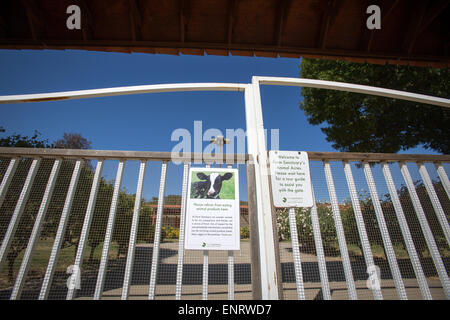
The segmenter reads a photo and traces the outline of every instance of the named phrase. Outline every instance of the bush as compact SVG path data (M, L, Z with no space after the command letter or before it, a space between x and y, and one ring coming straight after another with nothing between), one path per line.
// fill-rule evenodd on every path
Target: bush
M248 226L244 226L240 228L240 239L248 239L250 237L250 233L249 228Z

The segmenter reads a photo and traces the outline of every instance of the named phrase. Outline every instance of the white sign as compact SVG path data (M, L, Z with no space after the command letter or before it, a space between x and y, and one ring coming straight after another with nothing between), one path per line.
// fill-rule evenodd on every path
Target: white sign
M309 163L307 152L291 151L270 151L269 154L272 187L274 206L277 207L312 207L313 205L312 193L310 176Z
M237 169L205 168L191 168L189 172L189 178L187 204L185 238L185 249L200 250L240 250L240 230L239 207L239 182Z

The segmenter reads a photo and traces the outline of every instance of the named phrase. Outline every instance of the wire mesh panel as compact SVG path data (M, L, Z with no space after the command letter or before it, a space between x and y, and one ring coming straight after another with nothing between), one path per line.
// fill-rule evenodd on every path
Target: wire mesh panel
M288 299L297 299L296 291L300 283L304 287L306 299L327 299L324 293L330 291L332 299L352 299L352 282L358 299L450 299L447 288L450 252L446 236L450 214L448 196L445 190L445 165L419 161L410 163L373 161L368 162L354 161L316 161L314 157L310 162L311 177L315 201L314 208L276 209L282 272L283 298ZM296 250L292 245L298 245L291 238L293 228L288 226L294 211L303 280L297 275L295 262ZM320 227L320 242L314 241L313 216ZM323 252L327 273L319 264ZM346 262L351 269L346 271ZM342 232L339 240L338 229ZM338 153L333 158L340 158Z
M206 262L203 250L184 250L184 234L188 169L194 165L188 159L176 166L168 157L146 158L82 158L22 157L0 158L0 236L1 244L0 299L201 299L206 297L210 299L253 299L258 264L252 261L253 253L250 204L243 198L240 204L240 251L208 251ZM283 299L448 299L448 275L450 256L448 239L450 202L447 192L449 163L423 160L402 162L385 159L358 161L352 158L309 158L314 197L313 208L275 209L276 216L281 284ZM240 188L247 188L248 165L239 164Z

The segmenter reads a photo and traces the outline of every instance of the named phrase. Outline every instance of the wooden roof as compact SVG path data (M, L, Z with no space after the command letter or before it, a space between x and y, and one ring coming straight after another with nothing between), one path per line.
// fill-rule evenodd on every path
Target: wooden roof
M361 62L406 64L441 67L449 66L450 0L416 1L400 0L170 0L1 0L0 5L0 49L74 49L121 52L138 52L171 54L260 56L265 57L323 57ZM368 30L366 26L368 15L365 8L375 3L381 7L381 30ZM66 27L67 7L74 4L81 8L81 30L70 30Z

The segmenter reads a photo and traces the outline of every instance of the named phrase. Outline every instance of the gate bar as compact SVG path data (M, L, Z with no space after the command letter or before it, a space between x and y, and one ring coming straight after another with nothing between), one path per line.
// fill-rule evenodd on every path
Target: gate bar
M435 166L439 176L442 184L446 192L449 199L450 199L450 184L449 179L441 163L435 163Z
M135 248L137 237L139 219L139 215L141 206L141 201L144 182L144 178L146 166L146 160L141 160L140 166L134 207L133 214L128 250L125 271L121 296L121 300L126 300L128 297L130 288L132 272L134 261Z
M47 299L49 292L54 273L58 259L60 250L65 234L67 224L73 200L78 182L81 170L81 160L77 160L75 164L71 179L65 200L64 206L62 211L58 228L50 256L49 261L39 295L39 300L43 300Z
M429 226L424 212L419 199L413 182L408 169L405 163L399 162L399 165L404 179L406 183L409 194L418 219L419 219L421 229L423 233L429 250L433 261L442 284L446 295L447 299L450 299L450 281L448 276L437 246L433 237L432 231Z
M356 300L357 296L351 265L349 256L343 227L338 204L333 178L330 165L328 161L324 161L324 167L332 208L333 216L335 223L336 231L344 269L345 276L347 284L349 297L352 300Z
M363 253L367 268L375 265L371 248L367 233L364 222L364 219L362 214L357 192L356 189L352 172L350 164L348 161L343 161L344 169L348 187L356 220L357 227L363 251ZM381 289L372 288L372 289L375 300L383 300Z
M109 214L106 231L105 238L103 246L102 253L95 290L94 295L94 300L98 300L101 299L107 267L109 250L113 234L116 212L119 200L119 196L125 164L125 160L121 160L118 165L111 204Z
M36 216L34 225L29 240L26 250L24 254L18 274L16 278L15 284L11 294L10 299L13 300L20 298L21 293L24 285L36 244L42 228L43 221L47 211L60 168L61 160L56 159L51 170L41 203L39 210Z
M234 251L232 250L228 250L228 296L228 300L234 300ZM230 163L228 166L227 164L227 168L232 168L232 166ZM239 220L240 218L240 211L239 213Z
M92 184L89 198L81 233L78 244L78 249L77 251L73 269L76 273L80 272L84 253L86 245L88 240L88 236L93 215L96 201L98 193L98 188L100 183L101 177L104 161L100 158L97 163L96 169L93 180ZM71 300L74 298L76 287L69 287L67 293L66 300ZM81 274L78 275L81 276Z
M9 163L8 167L3 177L2 181L0 185L0 209L4 200L8 189L13 177L16 170L20 161L19 158L12 158Z
M433 184L430 178L426 168L423 163L417 163L418 168L426 189L431 201L437 217L444 233L448 245L450 245L450 227L447 218L441 205L438 197L433 186Z
M289 208L289 220L291 240L293 253L293 258L295 275L298 300L305 300L305 291L304 287L302 270L301 263L299 248L298 235L296 221L295 208Z
M188 185L189 163L185 161L184 165L183 174L181 206L180 219L180 228L179 239L178 258L177 268L176 283L176 300L181 300L182 288L183 269L184 251L184 241L185 233L184 235L186 210L187 192Z
M6 232L3 239L2 244L0 248L0 272L6 260L8 252L14 238L15 232L18 226L21 217L24 211L27 200L30 194L32 185L35 177L37 173L41 160L42 159L38 158L33 160L30 167L20 195Z
M160 188L159 189L158 201L157 214L154 234L153 255L152 259L150 279L149 292L148 299L154 300L155 294L155 289L156 285L159 255L160 240L161 228L163 213L164 199L167 168L167 163L163 161L161 168Z
M311 179L311 186L313 205L311 209L311 218L314 238L315 244L316 253L318 261L319 271L321 282L322 289L322 293L324 300L331 300L331 294L328 277L326 265L326 260L324 252L321 233L319 220L313 186Z
M382 162L382 168L385 179L398 221L409 256L412 265L416 276L417 281L421 291L422 295L425 300L431 300L432 298L427 281L424 274L410 231L400 202L394 182L391 173L389 166L386 162Z
M405 287L402 279L401 274L397 261L393 247L380 203L376 186L369 163L363 162L364 171L369 190L376 215L377 220L384 246L386 255L397 292L400 300L407 300L407 296Z

